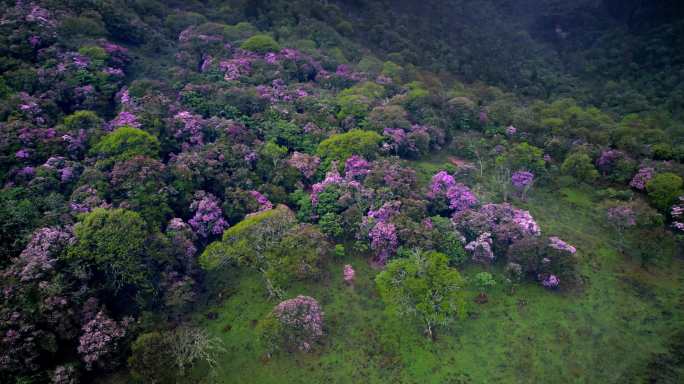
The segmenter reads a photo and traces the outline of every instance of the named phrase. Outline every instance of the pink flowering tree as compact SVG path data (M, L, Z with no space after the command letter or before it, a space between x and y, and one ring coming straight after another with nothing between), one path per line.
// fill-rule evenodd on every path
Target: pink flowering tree
M280 350L310 352L323 335L323 318L324 314L320 305L313 297L300 295L295 298L283 301L277 305L265 319L260 322L259 326L261 339L267 347L269 356L275 351Z
M319 167L320 163L320 159L318 156L308 155L308 154L295 151L288 160L288 164L293 167L300 171L305 178L310 179L315 175Z
M631 205L625 204L620 204L608 208L606 212L608 223L617 231L618 244L621 252L624 252L625 246L625 239L626 231L630 228L636 226L637 223L635 210Z
M465 246L465 250L469 252L472 256L472 261L485 264L490 264L495 260L495 256L492 250L492 243L491 234L487 232L484 232L475 240L469 243Z
M222 213L220 202L214 195L203 191L199 191L195 194L195 198L190 207L191 210L195 212L194 216L189 220L189 224L198 235L205 238L215 235L220 235L229 226Z
M58 228L50 227L37 230L26 247L21 253L18 258L14 259L12 265L6 272L16 277L23 282L35 281L45 277L47 273L51 272L55 268L59 255L69 243L73 241L73 234L69 231Z
M674 205L671 209L671 216L673 220L673 226L677 231L684 232L684 196L679 196L679 204Z
M86 366L89 370L96 366L102 368L109 368L116 364L117 360L115 358L120 349L123 345L123 340L126 335L126 329L130 321L129 319L124 319L120 324L108 317L103 311L99 311L94 317L83 325L78 347L77 350Z
M639 169L630 182L630 186L640 191L646 191L646 184L652 179L655 174L655 170L650 167L645 167Z
M460 212L468 209L478 204L478 199L467 186L456 182L453 176L444 171L441 171L434 175L431 181L427 195L429 199L439 202L445 198L448 203L448 208L456 212Z
M523 200L525 200L527 193L532 186L534 181L534 173L527 171L516 171L511 176L511 184L520 195Z
M350 285L354 283L356 273L352 266L348 264L344 266L343 271L343 279L346 283Z
M346 160L345 165L345 178L348 180L362 180L365 176L369 174L371 167L369 162L362 157L357 155L353 155Z
M257 191L254 190L249 192L252 197L256 200L259 207L258 212L269 210L273 208L273 205L266 196Z
M542 233L539 226L529 212L517 208L507 203L500 204L485 204L478 210L467 210L455 213L452 218L458 229L469 239L475 240L483 233L487 232L491 234L495 251L502 254L506 252L507 248L512 244L526 237L537 237Z
M204 144L204 137L203 130L205 125L205 121L201 116L193 114L187 111L181 111L174 115L172 123L175 128L173 133L175 138L181 142L184 150L196 146L200 146Z
M567 286L580 281L577 274L577 267L576 248L558 237L552 236L548 238L532 237L524 238L511 245L506 254L511 268L518 270L517 275L524 275L538 282L544 287L554 289L560 287L561 282Z
M391 221L393 217L399 213L399 209L402 204L398 201L394 201L383 204L378 210L369 210L367 214L363 219L360 227L359 238L361 239L367 234L370 244L370 249L374 252L373 263L380 266L384 266L390 257L394 255L398 247L399 243L396 226Z

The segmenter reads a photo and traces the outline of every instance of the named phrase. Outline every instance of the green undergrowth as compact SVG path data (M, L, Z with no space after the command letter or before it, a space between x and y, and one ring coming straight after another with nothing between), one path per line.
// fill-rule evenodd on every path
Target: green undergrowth
M229 269L223 277L228 285L220 304L196 315L196 321L225 342L228 351L220 357L216 375L205 376L206 367L199 367L194 373L193 381L228 383L634 383L647 382L654 361L662 361L662 356L669 357L671 336L681 326L684 307L681 302L683 267L681 259L671 258L647 269L619 253L613 245L615 239L587 191L567 189L561 195L541 190L533 192L527 202L514 201L516 205L529 209L538 221L546 235L557 235L577 246L583 280L582 286L568 292L552 292L530 282L511 287L503 281L502 264L490 267L498 282L485 304L475 304L476 291L470 292L467 318L449 329L437 329L437 340L432 342L423 336L419 323L394 318L387 314L377 294L373 280L378 271L371 268L365 259L353 255L330 263L326 276L319 282L293 285L287 292L288 298L303 294L315 297L324 308L327 334L324 343L312 354L278 354L267 360L257 338L255 324L277 304L267 299L262 278L257 274ZM342 268L348 262L358 271L353 288L342 281ZM467 278L483 270L482 266L468 266L461 271ZM207 318L209 311L218 314L214 321Z

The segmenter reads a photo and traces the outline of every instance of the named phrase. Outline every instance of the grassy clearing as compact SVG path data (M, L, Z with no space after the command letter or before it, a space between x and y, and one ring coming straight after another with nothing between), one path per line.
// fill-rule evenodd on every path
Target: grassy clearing
M642 374L655 355L667 352L670 337L680 324L684 313L681 301L684 266L680 259L664 260L661 265L645 270L616 251L613 236L587 191L568 189L561 194L539 191L532 194L527 203L515 202L532 212L547 235L559 235L578 247L585 284L576 292L550 292L528 282L513 290L501 282L490 294L488 304L478 305L471 301L468 318L450 329L439 329L435 343L422 336L420 325L388 316L376 293L373 280L376 273L363 258L352 256L330 263L328 277L319 283L295 285L288 290L288 296L304 294L318 298L326 314L327 333L325 344L314 354L278 355L266 361L257 340L255 325L276 303L267 301L261 277L247 272L224 277L232 286L234 294L217 307L206 309L220 314L216 320L207 320L205 314L198 314L197 321L224 340L229 351L221 357L216 376L202 380L226 383L518 383L541 382L566 383L616 383L643 382ZM350 262L358 270L355 287L347 287L342 280L342 266ZM483 269L470 265L462 273L469 276ZM499 281L501 265L492 267ZM198 379L205 370L200 367L196 372Z

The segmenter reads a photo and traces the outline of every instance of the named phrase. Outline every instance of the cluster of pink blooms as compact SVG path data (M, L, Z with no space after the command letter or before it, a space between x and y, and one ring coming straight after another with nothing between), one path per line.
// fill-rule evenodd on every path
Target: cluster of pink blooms
M389 142L387 142L383 145L387 150L394 151L396 154L403 147L408 145L407 137L406 133L403 129L399 128L385 128L383 131L383 135L389 139Z
M13 264L8 273L17 277L22 281L30 281L39 279L44 277L45 273L53 269L57 261L58 254L72 241L73 237L70 232L54 227L40 228L34 233L30 241L26 247L21 253L17 259L13 260Z
M121 111L114 119L107 124L106 129L110 131L123 126L127 126L135 128L140 128L142 124L138 122L136 115L130 112L126 111Z
M214 195L199 190L195 195L195 199L191 204L190 209L195 212L194 216L188 222L198 235L205 238L211 235L220 235L229 225L223 216L219 200Z
M120 324L108 317L103 311L99 311L94 318L82 326L82 334L79 339L79 345L77 350L88 369L92 369L94 364L107 365L107 358L119 348L118 342L125 336L129 320L126 319Z
M398 215L401 205L401 201L391 201L384 204L377 210L368 210L367 217L375 219L377 221L388 221L392 219L397 213Z
M597 166L605 175L615 166L617 161L624 157L626 155L621 151L612 149L608 149L603 151L597 161Z
M128 54L128 49L122 46L108 41L101 38L98 42L105 51L109 56L109 60L116 66L124 66L132 60Z
M310 194L312 205L315 207L318 203L319 194L323 192L329 185L336 185L355 190L362 191L362 187L359 182L350 178L350 174L343 177L339 174L338 168L338 164L335 160L330 166L330 170L326 175L325 179L318 183L312 184L311 196Z
M55 20L51 18L50 12L46 9L32 3L30 12L26 15L25 20L29 22L33 22L41 25L47 27L54 27L57 25ZM24 3L17 1L17 7Z
M464 248L471 253L473 262L477 262L487 264L491 263L496 258L492 250L492 242L491 233L485 232L480 234L476 240L469 243Z
M550 274L547 277L543 278L542 283L543 286L550 289L554 289L558 287L560 283L560 280L556 275Z
M524 189L532 185L534 178L534 174L528 171L517 171L511 175L511 182L514 187L518 189Z
M222 41L223 37L219 35L209 35L203 34L198 32L197 28L193 25L180 32L178 39L179 42L184 43L188 42L192 40L196 40L207 43L210 42L215 42Z
M640 168L636 175L633 178L630 183L630 186L636 189L641 191L645 190L647 184L653 177L655 173L654 169L650 167L643 167L645 168Z
M323 336L323 318L324 314L319 304L314 298L307 296L300 295L293 299L286 300L278 304L273 310L273 314L280 322L284 326L297 336L297 340L289 340L293 343L302 351L307 352L311 350L314 344L319 338Z
M272 81L271 86L261 85L257 86L256 91L261 98L268 99L271 104L274 104L282 102L290 102L301 98L308 97L309 93L305 90L301 88L298 88L294 90L289 90L283 79L276 79Z
M64 183L70 182L74 177L74 162L66 160L63 156L52 156L41 166L54 171L60 176L60 181Z
M509 125L506 129L505 131L508 136L512 136L516 134L517 132L517 128L512 125Z
M350 284L354 281L355 277L355 271L351 265L348 264L344 266L343 273L343 278L345 282Z
M540 235L541 231L538 225L532 216L528 211L524 211L519 209L515 209L513 213L513 222L524 231L527 235L536 236Z
M336 69L335 75L342 78L354 81L361 81L366 80L366 75L358 72L354 72L351 67L345 64L340 64Z
M68 366L62 365L55 368L52 375L52 384L78 384L78 375L76 369L72 366Z
M445 195L449 202L449 208L457 212L463 211L477 205L479 201L469 188L461 183L457 183L453 177L444 171L440 171L432 177L432 179L427 196L431 199L435 199Z
M108 67L103 70L103 72L106 74L115 77L123 77L124 75L124 73L122 69L112 67Z
M485 109L481 109L479 112L478 119L481 125L482 123L483 125L488 123L489 119L487 111Z
M122 107L127 108L133 107L133 103L131 98L130 93L127 87L123 87L119 92L118 91L116 96L117 96Z
M173 243L176 248L182 250L182 254L184 255L188 265L186 267L190 270L194 262L194 257L198 251L193 240L197 239L192 231L191 227L180 218L174 218L169 221L166 230L167 237L170 237Z
M272 209L273 208L273 204L264 195L257 191L254 190L249 192L252 197L256 200L259 205L259 212Z
M346 160L345 165L345 175L348 179L352 179L357 180L361 179L370 173L370 163L362 157L357 155L353 155Z
M562 251L567 252L571 254L575 254L576 252L576 248L557 237L553 236L555 237L549 237L549 246L560 251Z
M83 213L88 212L97 207L101 207L105 208L109 206L107 203L100 198L96 189L89 185L85 184L85 185L78 187L72 194L69 205L72 212L77 213Z
M73 134L66 134L62 136L62 140L67 143L67 150L72 154L76 154L81 152L85 150L86 145L88 138L87 132L83 129L79 129L77 133Z
M179 127L175 130L174 135L177 139L183 138L188 141L191 146L200 146L204 143L202 130L204 121L201 116L193 114L187 111L180 111L174 116L174 120L181 123ZM184 147L188 146L184 142Z
M673 206L671 210L671 214L673 221L673 227L678 230L684 232L684 195L679 197L680 204Z
M370 247L375 253L374 262L379 265L384 266L389 258L395 253L398 247L398 239L396 227L390 220L398 213L401 204L399 200L385 203L382 207L377 210L369 210L362 222L362 228L369 228L368 235L371 241Z
M541 233L539 226L528 211L524 211L506 203L501 204L485 204L478 210L468 210L461 212L456 212L452 219L459 228L469 231L475 231L478 233L489 232L497 243L504 245L511 244L527 236L539 236Z
M320 164L320 159L318 156L308 155L308 154L295 151L288 160L288 164L301 172L303 176L309 179L314 176Z
M29 149L23 148L21 149L15 153L15 157L19 159L26 159L30 158L31 154L31 150Z
M249 75L251 71L251 62L250 58L244 57L239 57L231 59L220 61L219 66L220 70L224 72L224 79L227 81L234 81L239 80L241 76Z
M628 227L636 226L636 215L633 209L628 205L623 204L612 207L607 210L607 216L611 224L621 229Z

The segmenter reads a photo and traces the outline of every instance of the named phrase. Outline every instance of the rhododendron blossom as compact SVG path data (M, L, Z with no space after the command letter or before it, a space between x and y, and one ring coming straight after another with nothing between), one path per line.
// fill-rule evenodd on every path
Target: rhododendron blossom
M86 369L91 369L96 363L101 366L107 366L113 362L109 360L119 347L119 343L126 334L126 329L130 320L126 319L120 324L108 317L103 311L99 311L95 317L84 325L82 329L82 334L79 339L79 345L77 349L82 359L86 364Z
M542 280L542 285L547 288L552 289L554 289L558 287L560 283L560 279L555 275L551 274Z
M655 170L649 167L645 167L640 169L630 182L630 186L638 190L642 191L646 189L646 184L652 179L655 174Z
M567 252L571 254L575 254L576 253L576 249L575 247L570 245L559 238L557 237L549 237L549 246L553 248L558 250Z
M673 227L678 230L684 232L684 196L680 196L679 199L680 203L678 205L674 205L671 210L671 214L673 221Z
M370 163L362 157L357 155L353 155L346 160L345 165L345 178L350 180L354 179L357 180L362 178L366 176L370 171Z
M628 205L623 204L618 206L612 207L607 210L607 216L611 224L621 229L634 226L636 225L636 215L633 209Z
M203 128L204 121L201 116L193 114L187 111L181 111L174 116L174 120L180 123L178 128L175 130L174 135L177 138L182 138L188 141L191 145L196 146L202 145L204 143L202 130Z
M449 202L449 208L457 212L463 211L478 204L478 199L467 186L456 182L454 178L445 171L441 171L433 176L427 195L431 199L436 199L442 196L446 197Z
M523 189L527 187L531 186L534 180L534 174L530 172L526 171L519 171L511 174L511 182L514 187L518 189Z
M314 156L299 152L295 151L288 160L288 164L293 167L300 171L304 177L309 178L313 177L318 169L320 163L320 159L318 156Z
M351 283L354 281L355 277L355 271L351 265L348 264L344 266L343 273L343 278L346 283Z
M273 208L273 204L263 195L259 192L254 190L249 192L252 197L256 200L259 205L259 212L266 210L272 209Z
M293 299L286 300L278 304L274 309L272 313L277 318L281 325L287 328L292 338L289 342L296 346L300 350L306 352L310 351L313 347L314 343L323 336L323 318L324 314L319 304L314 298L307 296L300 295Z
M220 201L213 195L200 190L195 195L195 199L191 204L190 209L195 212L193 218L189 220L189 223L199 236L207 238L211 235L219 235L229 226L223 215L220 205Z
M516 134L517 132L517 128L512 125L509 125L506 129L505 131L508 136L512 136Z
M72 241L73 236L70 232L53 227L36 230L26 248L21 253L17 259L13 260L13 266L7 271L12 275L16 276L22 281L29 281L39 279L45 276L46 273L54 269L59 253Z
M493 262L495 256L492 250L492 243L491 234L487 232L480 234L476 240L469 243L464 248L471 253L473 261L487 264Z
M121 111L116 118L111 121L107 124L107 129L110 131L123 126L127 126L135 128L140 128L142 124L138 122L136 115L130 112L126 111Z

